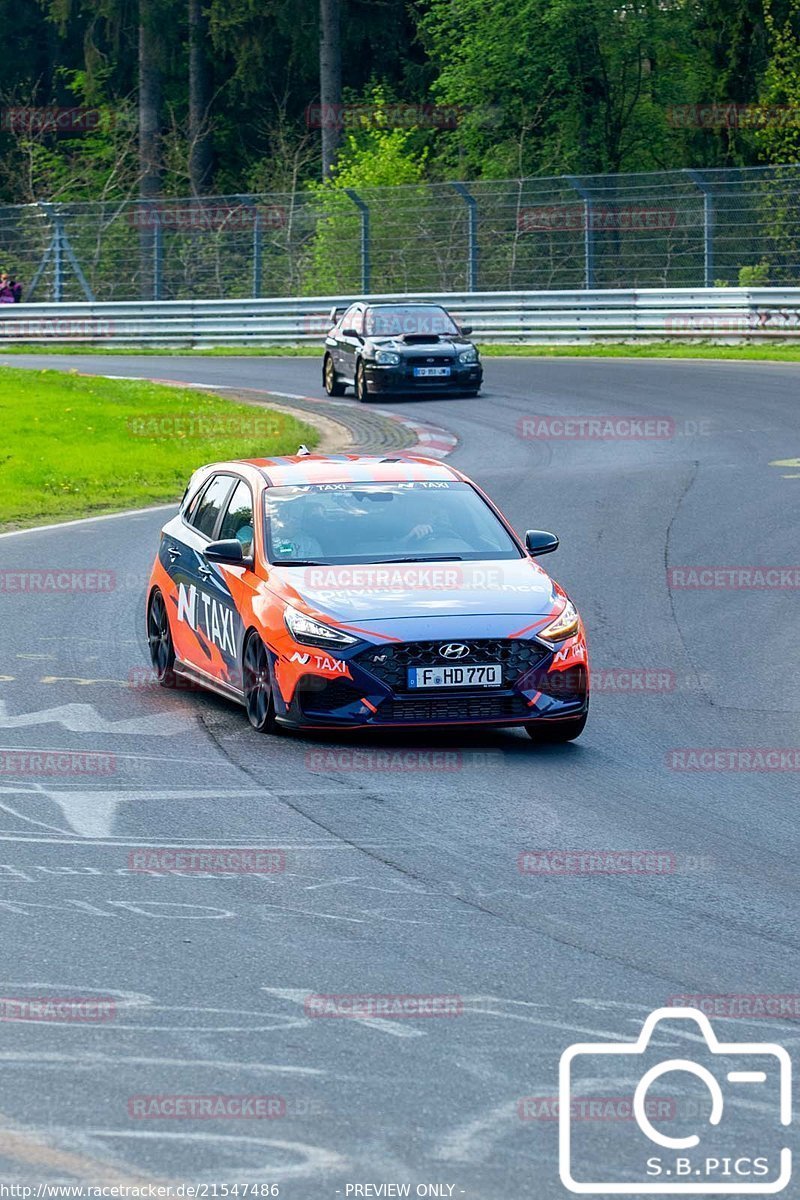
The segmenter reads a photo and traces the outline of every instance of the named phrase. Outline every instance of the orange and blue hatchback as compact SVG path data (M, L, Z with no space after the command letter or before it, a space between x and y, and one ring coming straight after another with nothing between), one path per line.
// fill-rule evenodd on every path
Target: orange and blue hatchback
M583 731L588 710L589 672L585 632L576 606L534 559L559 547L556 535L530 529L522 540L478 486L450 465L420 457L298 455L284 458L223 462L203 467L192 477L177 515L165 525L147 589L147 637L158 681L172 687L177 675L241 703L256 730L475 725L522 725L536 742L570 741Z

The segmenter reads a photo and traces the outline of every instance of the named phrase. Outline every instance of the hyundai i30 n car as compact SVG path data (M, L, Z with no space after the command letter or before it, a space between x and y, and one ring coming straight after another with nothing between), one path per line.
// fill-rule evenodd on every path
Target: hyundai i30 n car
M347 386L352 384L358 401L367 402L375 395L413 393L477 395L482 382L483 372L478 351L469 338L470 326L460 327L445 309L438 305L416 303L372 304L357 302L342 313L334 308L331 313L332 326L326 338L323 362L323 385L330 396L343 395Z
M310 730L455 725L521 725L537 741L568 741L583 731L588 707L589 679L585 630L573 602L534 560L558 547L555 535L531 529L522 541L478 486L451 466L423 457L323 456L305 454L282 458L223 462L201 468L192 477L177 515L164 525L148 586L146 616L150 655L158 680L169 687L179 675L242 704L253 727L264 732L287 726Z

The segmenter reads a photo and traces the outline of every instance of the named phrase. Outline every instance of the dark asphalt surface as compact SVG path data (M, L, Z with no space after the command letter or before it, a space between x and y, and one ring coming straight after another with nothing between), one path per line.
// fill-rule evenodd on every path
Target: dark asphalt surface
M519 731L387 737L358 746L408 751L402 769L356 769L347 742L256 735L238 708L205 694L168 694L146 682L143 588L165 512L153 512L0 538L1 569L97 568L116 572L116 588L104 594L2 595L0 748L97 750L115 756L104 774L37 775L4 756L0 776L0 913L3 997L98 996L116 998L116 1019L98 1023L1 1021L0 1181L275 1183L289 1200L333 1199L354 1184L448 1185L438 1194L480 1200L549 1200L569 1194L558 1178L557 1124L519 1118L519 1098L557 1095L559 1055L571 1042L632 1039L647 1014L678 994L798 994L797 775L786 771L675 771L664 757L674 748L800 747L796 589L680 590L666 584L672 566L795 566L800 478L770 462L800 455L797 413L800 368L783 365L653 361L488 359L480 398L381 404L455 431L461 442L451 461L482 483L518 528L554 529L563 546L545 565L579 604L589 630L593 667L607 683L594 694L587 732L575 745L539 750ZM314 359L47 358L35 364L321 395ZM149 847L280 847L287 870L267 876L150 874L127 869L131 851ZM309 993L460 996L462 1016L371 1021L307 1017L302 1002ZM133 1095L280 1095L286 1108L281 1119L136 1119L128 1109ZM655 850L675 857L668 874L521 875L520 851L541 850ZM670 418L676 431L662 440L533 440L519 436L519 421L534 414ZM799 1045L796 1019L720 1020L720 1037ZM588 1167L636 1183L633 1159L617 1158L608 1122L588 1131ZM746 1135L776 1123L770 1106L734 1098L727 1119ZM662 690L618 691L628 667L661 672ZM694 1046L675 1032L661 1043L672 1054ZM429 751L462 751L443 771ZM621 1084L593 1080L594 1094L611 1095Z

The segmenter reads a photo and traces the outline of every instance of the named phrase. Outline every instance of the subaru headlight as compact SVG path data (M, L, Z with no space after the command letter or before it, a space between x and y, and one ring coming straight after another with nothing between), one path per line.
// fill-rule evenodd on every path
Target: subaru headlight
M478 354L476 349L474 346L470 346L459 354L458 358L460 363L469 364L478 362Z
M560 614L543 629L538 633L538 637L550 641L560 641L573 635L577 632L579 623L579 614L573 603L568 599Z
M400 362L400 356L397 352L386 350L379 350L376 355L375 362L380 365L397 366Z
M323 647L348 646L357 643L358 639L342 631L326 625L289 606L285 611L284 618L285 624L295 641L304 644Z

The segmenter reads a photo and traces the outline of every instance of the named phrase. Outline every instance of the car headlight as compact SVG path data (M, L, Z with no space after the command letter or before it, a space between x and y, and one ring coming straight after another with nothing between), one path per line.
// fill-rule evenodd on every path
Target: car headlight
M346 633L315 620L293 608L287 608L284 615L285 624L294 639L299 643L322 647L347 646L354 644L359 640Z
M460 363L476 363L478 360L478 354L476 349L474 346L470 346L459 354L458 358Z
M397 352L385 350L381 350L377 352L375 359L376 363L380 365L390 365L395 366L400 364L400 356Z
M542 630L538 633L537 637L552 641L558 641L574 635L577 631L579 623L579 614L573 603L568 599L561 613Z

